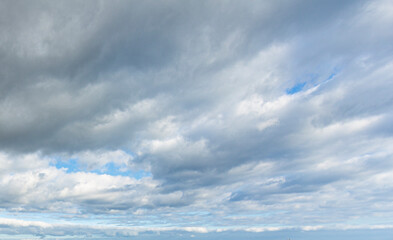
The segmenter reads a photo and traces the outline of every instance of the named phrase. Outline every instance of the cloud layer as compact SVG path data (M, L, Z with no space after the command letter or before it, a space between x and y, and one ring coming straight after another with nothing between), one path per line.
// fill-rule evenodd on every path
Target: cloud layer
M113 236L115 229L130 233L167 231L208 232L223 229L232 231L252 229L318 229L369 228L392 225L393 157L393 94L393 44L393 4L389 1L282 1L233 1L82 1L2 1L0 8L0 183L1 234L80 235L79 231L93 232L91 236ZM107 230L92 230L99 226Z

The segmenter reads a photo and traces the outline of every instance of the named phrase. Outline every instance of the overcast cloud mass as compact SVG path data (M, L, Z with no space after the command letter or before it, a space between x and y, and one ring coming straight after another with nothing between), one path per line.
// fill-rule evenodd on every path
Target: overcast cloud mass
M380 239L393 229L393 6L392 0L270 1L98 1L5 1L0 1L0 234L2 239L61 239L65 238L92 239L234 239L261 239L288 239L290 232L333 233L348 229L354 233L377 229L373 239Z

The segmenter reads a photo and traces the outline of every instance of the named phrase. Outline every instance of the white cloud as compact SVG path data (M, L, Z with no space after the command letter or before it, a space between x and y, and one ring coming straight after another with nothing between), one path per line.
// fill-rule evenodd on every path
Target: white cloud
M277 119L269 119L269 120L262 122L260 122L257 126L257 127L259 131L263 131L263 130L272 126L278 125L279 124L279 120Z
M392 95L392 32L387 30L392 25L391 2L383 0L366 1L343 1L225 2L146 2L140 3L116 1L111 3L87 1L82 4L71 2L0 3L0 118L0 212L9 217L0 218L1 233L10 234L63 235L88 237L101 236L130 236L145 231L183 231L197 234L223 231L246 231L257 233L285 230L317 231L323 229L389 228L393 214L391 177L393 100ZM288 94L289 89L301 85L302 89Z

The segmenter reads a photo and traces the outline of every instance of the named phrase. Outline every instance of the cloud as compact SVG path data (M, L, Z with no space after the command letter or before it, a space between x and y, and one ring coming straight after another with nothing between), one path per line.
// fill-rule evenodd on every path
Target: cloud
M3 218L7 234L38 234L59 236L66 231L68 235L79 235L85 226L72 232L68 227L86 217L86 223L99 221L110 230L91 230L90 238L97 234L118 234L111 226L131 224L136 227L119 230L124 235L138 233L137 227L149 229L166 229L202 233L221 228L256 232L291 229L315 230L347 226L390 226L392 216L390 175L392 171L392 126L392 33L385 30L393 24L390 1L284 1L270 2L207 1L197 2L163 1L125 2L77 1L44 2L1 2L0 10L0 208L5 215L19 215L22 222L9 222ZM63 225L43 226L27 220L41 216L44 223L61 220L66 221L65 231Z

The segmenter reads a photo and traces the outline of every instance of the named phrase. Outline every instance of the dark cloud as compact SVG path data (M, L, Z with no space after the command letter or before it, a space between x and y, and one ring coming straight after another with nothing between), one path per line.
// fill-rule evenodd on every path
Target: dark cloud
M268 222L278 225L298 227L315 224L356 224L359 218L369 226L390 219L392 206L388 204L391 188L392 126L392 32L386 30L393 25L390 1L282 1L270 2L210 1L126 1L60 1L54 2L2 1L0 9L0 207L7 213L19 214L42 213L47 219L58 219L57 213L68 214L73 218L92 215L119 224L146 222L146 226L183 226L206 227L211 222L231 228L240 220L248 227ZM127 236L136 229L127 229L118 234L111 228L111 236ZM69 159L84 167L70 171L66 164ZM39 235L42 227L33 225L30 233ZM125 176L111 176L110 167L114 168ZM44 234L63 235L46 230L53 227L45 227ZM146 175L139 179L134 174L139 171ZM107 234L95 229L90 234ZM23 233L26 229L15 227L16 232Z
M5 2L2 28L3 74L2 80L3 102L12 112L6 122L18 117L23 126L7 126L7 131L2 134L3 144L9 148L33 151L38 149L62 151L57 145L63 145L65 150L105 147L113 142L113 138L106 139L91 132L92 125L101 115L110 114L115 109L124 109L125 105L162 94L170 96L179 112L172 112L172 102L166 109L167 114L183 114L184 109L194 109L205 108L212 100L204 98L214 97L218 92L205 91L217 82L210 75L226 66L251 57L274 42L287 41L288 29L292 26L294 33L308 31L316 23L308 19L315 15L321 15L316 22L328 23L330 19L347 7L349 2L345 2L344 6L331 4L324 6L319 4L303 2L295 3L282 2L275 4L224 2L183 3L167 1L159 3L114 2L110 4L102 2L94 2L26 3L20 2ZM134 140L132 130L129 139L119 136L123 141ZM204 96L205 92L212 96ZM51 101L53 106L47 106ZM132 122L126 125L136 125Z

